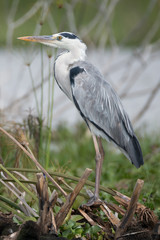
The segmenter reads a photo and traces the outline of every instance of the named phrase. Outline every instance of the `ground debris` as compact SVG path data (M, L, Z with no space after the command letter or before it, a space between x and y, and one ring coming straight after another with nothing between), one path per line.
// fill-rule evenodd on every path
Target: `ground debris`
M1 212L0 213L0 236L5 236L9 235L14 232L17 231L18 227L14 222L13 224L13 214L11 213L5 214Z
M98 234L103 236L103 240L156 240L160 240L160 224L156 215L148 208L137 202L143 185L143 181L138 179L132 194L131 198L128 197L117 191L113 190L113 197L117 203L107 203L104 201L99 200L98 204L90 206L84 205L75 209L73 208L73 204L80 191L84 185L91 171L90 169L87 169L73 190L63 199L61 204L59 204L60 199L56 190L49 194L48 189L48 184L46 178L43 173L37 174L37 193L39 200L39 218L37 222L27 221L20 226L18 226L13 230L14 223L13 222L13 214L6 214L0 213L0 239L7 240L67 240L67 238L62 237L58 237L58 233L66 218L70 213L70 216L79 215L83 224L89 223L90 228L98 228ZM77 239L93 240L90 235L86 235L86 238L74 238ZM57 213L54 209L56 205L60 207ZM8 233L3 232L5 228L9 229Z
M153 238L152 239L152 234L150 230L145 227L144 227L142 222L138 222L135 224L131 225L127 227L126 231L122 235L115 239L118 240L141 240L143 239L148 240L152 240Z
M122 205L110 204L103 202L98 206L83 207L83 210L95 224L99 225L102 229L107 234L104 239L125 240L133 239L140 240L160 240L160 223L158 223L158 219L156 215L150 209L139 203L138 204L138 200L143 184L143 180L138 179L137 181L131 198L128 197L116 191L114 197L118 203ZM100 209L104 212L108 219L107 221L103 219L96 213L98 213ZM110 211L113 211L116 215L110 215ZM113 235L111 229L114 229L115 233ZM122 217L121 221L117 216L121 216ZM106 212L106 205L107 207L107 215ZM97 212L95 212L95 208Z

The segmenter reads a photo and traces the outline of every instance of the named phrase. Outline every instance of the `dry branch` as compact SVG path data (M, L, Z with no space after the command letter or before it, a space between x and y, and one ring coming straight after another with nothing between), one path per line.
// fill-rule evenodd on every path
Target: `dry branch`
M37 176L37 184L36 186L39 197L39 206L40 216L37 223L40 227L42 235L43 234L47 234L51 232L54 233L52 232L56 233L57 231L57 229L53 213L52 209L53 201L55 204L55 202L52 198L52 204L50 203L49 198L48 189L48 185L42 173L38 173ZM55 194L54 197L56 196Z
M54 190L51 195L49 199L50 204L52 208L53 208L57 201L58 196L58 192L57 194L56 190Z
M122 216L126 215L125 214L125 210L121 208L122 207L115 205L117 204L111 203L106 203L106 204L110 210L111 210L121 215Z
M121 223L117 229L115 237L115 239L121 236L125 231L127 227L128 226L129 226L131 222L136 209L137 203L141 190L143 186L144 182L143 180L138 179L135 186L128 208L121 222Z
M94 226L98 224L90 217L89 217L87 213L80 208L78 208L78 210L81 214L90 224L90 225ZM101 226L100 225L100 227L101 227Z
M102 204L100 206L101 209L105 214L115 228L117 228L120 222L120 221L112 212L103 201Z
M119 203L127 209L131 200L132 199L127 196L115 190L113 190L115 194L114 196L113 194L113 198ZM141 210L145 209L146 208L143 204L137 203L136 211L137 213Z
M2 128L0 126L0 131L1 131L7 136L22 149L25 154L30 157L30 158L36 165L50 180L61 192L66 198L67 194L57 183L43 167L42 167L34 156L35 155L33 155L26 150L14 137Z
M148 109L150 106L152 102L155 98L156 95L160 89L160 81L159 81L151 92L150 95L145 103L143 107L140 111L135 117L133 120L133 123L137 122L144 114Z
M88 177L92 171L92 170L87 168L84 173L84 175L83 175L78 183L74 189L72 193L71 193L67 196L66 201L58 213L56 217L56 221L57 227L58 229L63 223L63 222L72 206L77 196L81 190L85 183Z

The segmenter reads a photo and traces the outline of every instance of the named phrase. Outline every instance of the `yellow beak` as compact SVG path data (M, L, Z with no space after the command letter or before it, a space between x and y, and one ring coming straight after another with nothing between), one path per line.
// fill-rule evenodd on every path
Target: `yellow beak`
M43 36L30 36L18 37L17 39L23 40L26 41L38 42L43 43L47 43L54 40L56 38L52 35L47 35L49 36L45 35Z

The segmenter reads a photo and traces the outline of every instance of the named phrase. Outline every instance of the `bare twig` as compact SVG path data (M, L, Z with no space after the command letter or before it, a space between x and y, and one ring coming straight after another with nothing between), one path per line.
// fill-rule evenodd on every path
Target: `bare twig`
M20 205L20 207L22 210L23 211L24 209L25 214L30 216L33 215L34 217L38 217L38 216L34 210L28 205L23 196L23 194L20 194L16 192L19 191L18 189L14 187L14 188L10 186L8 186L10 185L6 183L1 179L0 178L0 182L8 189L22 202L26 208L25 210L22 206L22 209Z
M57 194L56 190L54 190L51 195L49 199L50 204L52 208L53 208L57 201L58 196L58 192Z
M56 226L54 217L52 209L52 204L50 204L49 199L48 189L48 185L42 173L38 173L37 176L37 184L36 186L39 197L39 204L40 216L38 220L38 224L40 227L42 235L43 234L47 234L51 232L53 233L53 232L57 233L57 226Z
M143 186L144 182L143 180L138 179L135 186L128 208L122 220L120 225L118 227L116 231L115 237L116 235L115 239L121 236L125 231L127 227L128 226L129 226L131 222L136 209L137 203L141 190Z
M56 221L57 227L58 229L62 224L69 211L73 204L77 196L81 190L85 183L88 177L92 171L92 170L87 168L84 173L83 175L74 189L72 193L71 193L67 196L66 201L58 213L56 217Z
M108 208L115 212L121 214L119 215L124 216L125 214L125 210L119 206L115 205L117 204L109 203L107 201L106 206L107 204Z
M158 0L154 0L149 2L148 1L148 6L144 14L140 19L140 20L136 26L132 29L131 30L124 39L123 38L122 45L123 45L129 41L133 36L143 29L144 25L145 27L146 22L148 19ZM145 40L145 37L144 38Z
M37 2L27 11L29 12L27 12L21 17L14 22L14 28L16 28L23 24L28 20L42 7L43 3L44 2L39 1L35 1Z
M23 180L28 181L29 181L29 179L19 172L15 171L13 171L16 175L20 176ZM35 193L37 193L36 188L34 184L29 184L32 189Z
M34 156L31 155L17 140L10 134L2 128L0 126L0 131L1 131L6 135L15 143L20 147L27 156L29 156L36 165L38 167L40 168L38 169L42 169L41 170L50 180L61 192L66 198L67 194L57 183L48 173L39 163Z
M138 231L125 234L122 235L116 238L116 240L120 240L126 238L124 237L128 238L130 236L132 236L142 234L145 233L149 233L149 230L146 230L142 231ZM143 237L145 236L143 235L142 235ZM135 237L136 240L136 236Z
M98 3L101 3L97 6L99 6L99 8L97 12L96 16L94 16L94 18L87 24L86 25L81 31L80 34L83 38L84 37L89 34L87 33L91 31L92 31L92 30L101 19L102 15L102 13L106 7L106 6L108 2L108 0L104 0L104 1ZM106 12L105 13L106 15Z
M145 104L138 114L137 114L133 120L133 123L137 122L144 114L148 109L150 106L153 100L160 89L160 80L158 83L151 92L150 95L145 103Z
M144 38L144 40L142 44L144 46L146 46L153 38L159 29L160 14L160 13L159 13L153 25L150 29L150 30ZM156 3L157 0L154 2Z
M70 27L70 30L71 28L73 32L77 33L76 22L75 21L74 10L72 4L65 2L64 7L65 5L67 17Z
M11 46L12 42L12 37L14 29L13 19L15 18L15 14L16 14L19 2L19 0L14 0L16 1L12 1L12 3L10 11L8 17L8 23L7 38L6 36L7 41L7 45L10 46Z
M127 209L129 205L131 198L130 198L127 196L117 191L112 189L114 191L113 198L119 203ZM137 207L136 211L137 213L140 209L142 210L146 208L143 204L137 203Z
M72 191L73 191L73 189L62 177L58 177L58 181L62 183L63 185L64 183L64 187L65 186Z
M89 217L87 213L80 208L78 208L78 210L81 214L90 224L90 225L94 226L98 224L94 221L93 220L93 219ZM98 225L99 226L101 227L102 226Z
M106 207L108 206L103 202L102 203L100 206L101 209L105 214L115 228L117 228L120 222L120 221L112 212L109 208L110 207Z

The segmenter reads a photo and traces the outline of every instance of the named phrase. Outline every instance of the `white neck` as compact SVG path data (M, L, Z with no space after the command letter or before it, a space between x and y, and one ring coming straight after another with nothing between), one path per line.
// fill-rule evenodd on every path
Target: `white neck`
M60 55L57 59L55 63L55 77L59 85L70 99L72 100L72 96L70 86L69 71L69 67L70 69L71 65L78 61L84 61L86 56L85 52L87 47L86 46L84 43L80 42L78 42L80 43L75 45L77 46L73 46L73 45L67 48L69 52L65 52Z
M78 42L78 44L76 44L76 46L73 45L68 48L68 52L65 53L63 57L64 57L63 59L65 64L69 65L72 64L77 61L84 61L86 56L86 50L87 48L85 44L81 42Z

